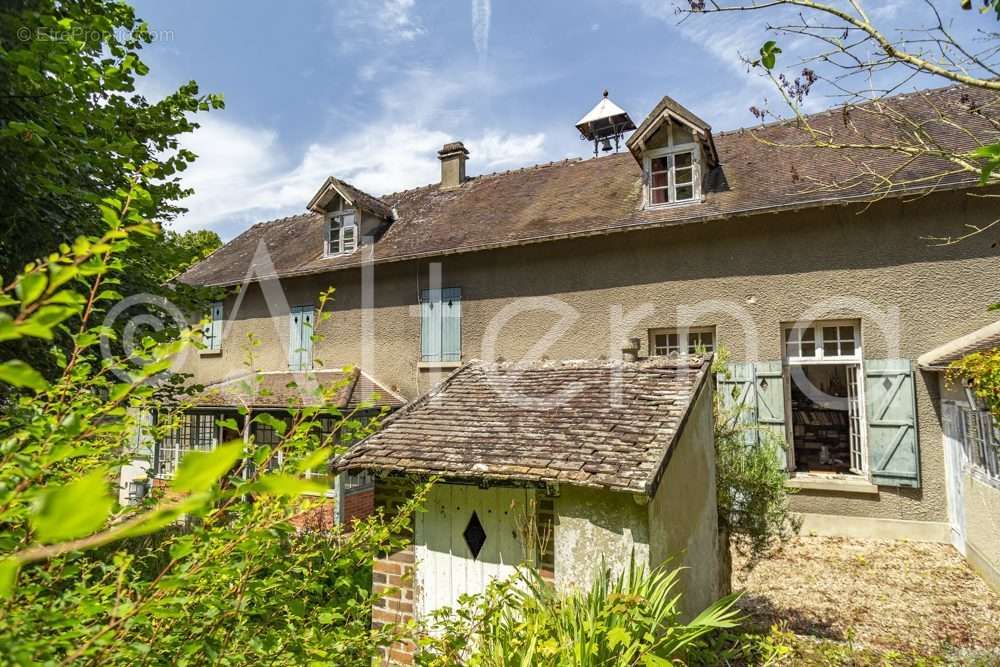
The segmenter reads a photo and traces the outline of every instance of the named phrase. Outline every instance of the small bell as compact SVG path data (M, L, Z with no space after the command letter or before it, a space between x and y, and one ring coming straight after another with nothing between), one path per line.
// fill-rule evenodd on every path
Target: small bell
M612 151L612 146L609 138L604 138L602 144L601 148L603 152L608 152Z

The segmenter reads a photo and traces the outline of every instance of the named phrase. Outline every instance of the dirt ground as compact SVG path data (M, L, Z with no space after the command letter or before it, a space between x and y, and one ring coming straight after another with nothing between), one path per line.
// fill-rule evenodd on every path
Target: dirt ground
M734 554L733 589L746 591L741 604L751 617L750 625L765 628L782 621L793 633L840 641L847 641L883 650L912 651L931 656L966 651L996 653L1000 665L1000 596L989 589L952 547L936 544L799 536L772 557L747 573L742 560Z

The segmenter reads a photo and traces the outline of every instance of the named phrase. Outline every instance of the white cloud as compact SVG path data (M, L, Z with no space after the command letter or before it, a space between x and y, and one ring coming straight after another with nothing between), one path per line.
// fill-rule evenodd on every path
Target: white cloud
M472 0L472 33L474 46L482 61L485 59L488 53L490 25L491 21L491 0Z
M441 174L436 152L445 143L459 138L448 132L412 123L381 123L370 125L359 133L309 145L294 167L286 168L293 160L280 147L278 137L270 131L246 127L218 119L206 120L187 143L200 159L184 174L184 185L194 188L196 194L184 202L189 212L174 224L179 229L211 227L228 238L256 221L300 212L327 176L333 175L348 181L367 192L378 195L436 182ZM490 130L464 141L470 151L470 172L477 173L538 161L544 156L544 133L516 134Z
M352 50L373 41L391 44L412 41L425 34L426 30L421 20L414 12L415 0L332 0L337 15L334 26L337 31L340 47L345 50Z

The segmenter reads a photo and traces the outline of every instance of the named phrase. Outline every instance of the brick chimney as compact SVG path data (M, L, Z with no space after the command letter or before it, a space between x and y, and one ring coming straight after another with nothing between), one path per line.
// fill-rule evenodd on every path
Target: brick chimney
M440 185L441 189L450 189L459 187L466 179L466 173L465 164L469 154L462 142L452 142L444 145L442 149L438 151L438 156L441 162L441 180Z

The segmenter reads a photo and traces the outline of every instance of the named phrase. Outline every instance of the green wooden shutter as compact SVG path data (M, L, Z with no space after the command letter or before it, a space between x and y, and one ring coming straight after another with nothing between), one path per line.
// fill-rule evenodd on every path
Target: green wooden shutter
M771 441L776 447L775 453L782 468L788 469L786 442L787 435L785 417L784 370L781 361L767 361L754 364L755 377L757 420L762 435L765 431L773 435Z
M727 365L728 373L719 374L717 378L717 389L728 418L735 419L748 428L744 433L747 444L756 446L762 443L761 434L765 431L771 432L784 444L785 438L784 374L781 362L738 362ZM783 446L775 451L781 466L787 469L787 450Z
M461 361L461 291L457 288L442 289L441 310L441 361Z
M873 483L886 486L920 487L918 438L916 425L915 386L911 362L906 359L888 359L884 360L868 360L864 361L865 383L865 394L870 475Z
M221 350L223 322L223 302L217 302L212 304L211 311L210 336L209 349L214 350Z
M301 317L297 308L292 308L289 315L290 330L289 337L289 368L292 370L299 370L300 349L301 347L300 324Z
M727 365L727 372L717 374L717 391L727 419L749 427L756 422L756 403L754 373L754 365L750 363L734 362ZM756 444L756 437L754 432L749 430L744 433L748 444Z

